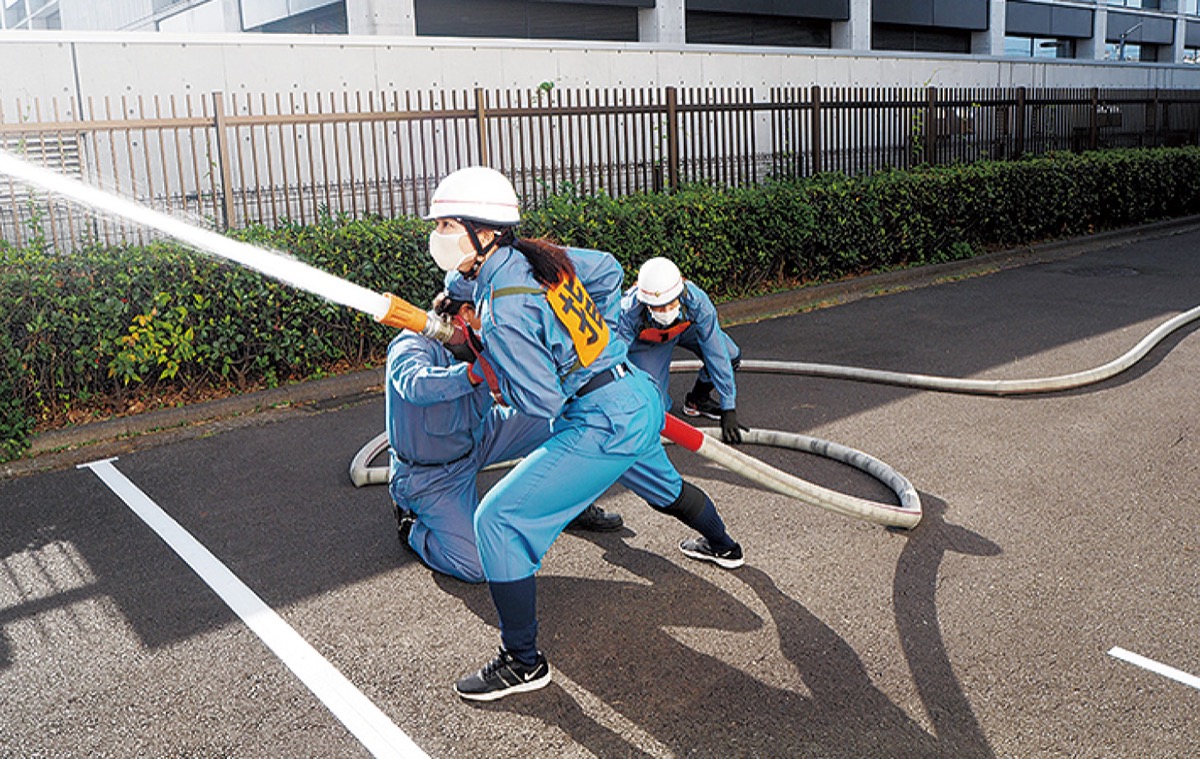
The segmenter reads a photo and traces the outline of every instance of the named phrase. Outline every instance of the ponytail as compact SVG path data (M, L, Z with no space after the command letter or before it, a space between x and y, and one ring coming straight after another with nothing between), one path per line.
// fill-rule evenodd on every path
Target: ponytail
M504 234L511 240L502 240L501 244L508 244L524 255L531 268L534 279L540 284L546 287L553 287L563 280L575 277L575 270L565 248L546 238L518 238L509 230Z

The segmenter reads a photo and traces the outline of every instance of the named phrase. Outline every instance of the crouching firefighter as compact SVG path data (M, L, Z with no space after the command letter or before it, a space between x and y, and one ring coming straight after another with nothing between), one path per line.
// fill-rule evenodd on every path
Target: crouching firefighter
M387 431L391 455L389 489L395 509L400 542L412 550L431 569L474 584L485 580L472 524L479 501L476 481L478 472L491 464L520 459L550 437L549 420L517 413L513 408L495 403L488 383L496 381L486 361L471 346L479 344L470 325L478 323L472 303L453 300L444 294L434 300L434 310L443 317L454 319L460 339L447 346L416 332L401 330L388 349L386 399ZM567 529L610 531L622 528L623 519L593 504L572 520Z
M645 262L640 269L637 284L627 290L623 297L618 334L629 343L629 360L652 376L661 392L664 407L670 410L669 381L670 365L675 346L683 347L700 358L703 364L692 388L685 396L682 411L687 416L703 416L720 422L723 440L728 443L741 443L743 428L739 424L736 411L736 388L734 374L741 362L741 348L720 328L716 309L708 295L695 284L683 278L677 266L669 259L657 257ZM720 401L710 397L715 388Z

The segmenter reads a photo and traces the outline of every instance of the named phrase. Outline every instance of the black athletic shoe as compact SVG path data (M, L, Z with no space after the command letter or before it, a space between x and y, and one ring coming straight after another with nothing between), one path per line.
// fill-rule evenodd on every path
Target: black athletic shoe
M416 513L411 510L402 508L393 502L395 516L397 521L397 532L399 541L403 546L408 547L409 543L409 536L417 518Z
M685 555L698 560L709 561L727 569L732 569L742 566L745 562L740 544L735 543L731 548L720 551L713 550L706 538L702 536L697 538L684 540L680 544L680 549Z
M567 525L566 529L571 530L602 532L608 532L618 530L623 527L623 520L620 515L606 512L601 508L594 504L590 505Z
M506 649L500 648L498 656L480 670L457 681L454 687L459 696L465 699L479 701L489 701L498 699L510 694L536 690L548 685L551 679L551 673L546 658L539 651L537 663L530 665L526 665L512 657Z
M685 398L683 409L684 416L695 417L703 416L710 419L719 421L721 417L721 410L720 405L708 396L697 397L689 393Z

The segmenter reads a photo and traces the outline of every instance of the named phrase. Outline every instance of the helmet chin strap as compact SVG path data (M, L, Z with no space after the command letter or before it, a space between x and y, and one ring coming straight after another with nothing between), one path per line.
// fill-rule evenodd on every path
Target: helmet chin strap
M497 232L486 246L481 245L474 223L466 219L459 219L466 231L476 253L475 259L470 269L463 273L464 279L474 279L477 275L488 254L497 247L502 238L502 234Z

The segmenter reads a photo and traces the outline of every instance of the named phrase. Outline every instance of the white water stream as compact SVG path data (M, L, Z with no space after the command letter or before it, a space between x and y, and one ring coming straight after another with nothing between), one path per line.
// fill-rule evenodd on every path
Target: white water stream
M37 187L89 207L98 212L124 218L132 222L155 229L197 250L224 258L292 286L320 296L328 300L369 314L379 321L387 312L391 303L387 297L277 252L234 240L126 199L25 161L0 149L0 174L6 174L23 183Z

